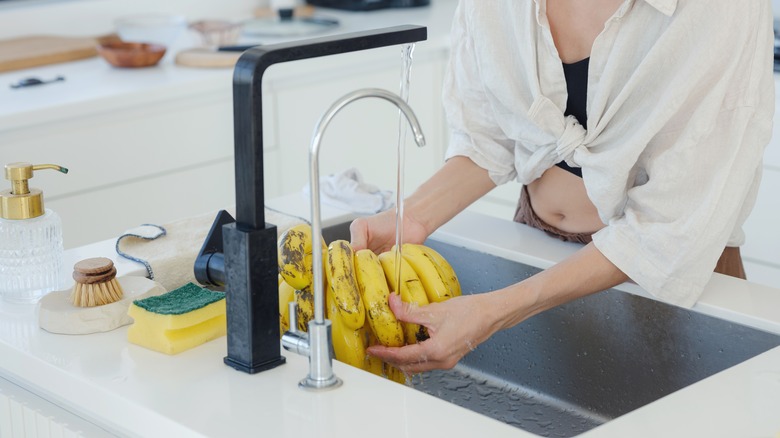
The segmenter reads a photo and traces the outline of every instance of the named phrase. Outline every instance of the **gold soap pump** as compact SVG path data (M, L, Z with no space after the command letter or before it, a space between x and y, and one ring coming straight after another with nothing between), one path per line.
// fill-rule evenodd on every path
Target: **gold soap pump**
M52 169L67 173L68 169L59 165L49 164L33 165L22 161L5 165L5 178L11 182L11 189L0 191L0 298L12 302L34 302L59 286L63 251L62 226L60 218L54 211L44 208L43 194L41 190L29 187L28 180L32 178L35 170Z
M0 191L0 217L4 219L18 220L23 219L29 219L41 216L45 213L43 201L43 194L41 190L35 188L29 189L28 180L32 178L34 171L46 169L54 169L66 174L68 173L68 169L59 165L49 164L31 165L33 164L22 162L18 162L9 164L5 166L5 179L11 181L12 186L10 190Z

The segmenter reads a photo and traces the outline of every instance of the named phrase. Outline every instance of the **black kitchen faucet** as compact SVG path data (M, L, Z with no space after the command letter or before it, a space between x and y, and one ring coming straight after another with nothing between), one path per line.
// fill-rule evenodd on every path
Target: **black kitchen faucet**
M230 367L249 373L256 373L284 364L285 358L281 355L279 323L277 248L277 226L265 222L264 191L262 101L262 76L272 64L417 42L427 39L427 28L422 26L404 25L393 27L255 47L244 52L235 66L233 78L233 94L236 195L236 221L222 213L217 219L195 263L195 275L199 282L208 285L225 286L227 311L227 356L224 360ZM221 246L218 237L220 230L222 235Z

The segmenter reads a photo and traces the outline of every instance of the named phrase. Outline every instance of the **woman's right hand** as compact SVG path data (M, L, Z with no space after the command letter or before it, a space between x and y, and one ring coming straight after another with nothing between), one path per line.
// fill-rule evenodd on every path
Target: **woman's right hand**
M448 159L440 170L424 183L405 201L403 239L404 243L413 243L422 244L430 234L465 208L495 187L486 170L480 167L467 157L458 156ZM351 244L355 250L367 248L378 254L390 250L395 243L395 209L367 217L356 219L350 226Z
M351 245L355 251L367 248L378 254L388 251L395 245L396 225L396 211L392 209L372 216L356 218L350 225ZM421 223L406 214L403 229L403 243L423 243L429 235Z

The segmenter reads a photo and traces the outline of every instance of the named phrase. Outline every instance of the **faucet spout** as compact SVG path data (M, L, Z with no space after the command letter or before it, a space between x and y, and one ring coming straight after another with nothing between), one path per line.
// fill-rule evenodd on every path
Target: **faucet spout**
M334 388L340 386L342 382L334 374L332 368L333 354L331 324L325 317L325 299L322 252L315 250L312 254L312 266L314 305L314 319L309 322L308 336L302 340L293 323L296 310L293 302L290 306L290 323L291 331L283 335L282 342L286 349L308 355L310 367L309 373L298 385L303 388L313 390ZM322 137L330 122L340 110L356 100L372 97L383 99L397 106L409 123L414 134L416 143L421 147L425 145L425 139L417 117L405 101L393 93L380 89L362 89L351 92L334 103L321 117L315 128L310 147L309 161L310 181L310 196L312 219L312 248L322 248L322 232L320 202L319 173L319 156Z
M233 101L235 148L234 153L236 188L236 221L223 226L224 268L227 315L227 356L224 363L240 371L254 373L273 368L285 362L279 343L278 302L277 232L276 226L265 222L263 157L263 139L262 76L273 64L422 41L427 38L427 30L424 26L405 25L393 27L255 47L243 53L236 64L233 76Z
M309 160L312 225L312 249L321 247L322 232L320 201L319 155L322 137L328 125L338 112L352 102L365 98L378 98L383 99L395 105L403 114L411 127L416 143L421 147L425 145L425 139L419 122L415 114L408 104L397 95L386 90L369 88L354 91L337 100L321 117L315 128L311 143ZM314 321L321 324L324 320L324 296L322 279L315 281L322 275L323 269L322 254L318 251L313 251L312 255L313 259L314 295Z

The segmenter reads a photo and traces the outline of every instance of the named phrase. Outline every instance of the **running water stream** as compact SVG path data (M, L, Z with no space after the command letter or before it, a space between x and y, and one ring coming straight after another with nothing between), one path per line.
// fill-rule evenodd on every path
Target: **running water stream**
M404 191L404 173L405 147L407 134L409 127L405 121L403 113L399 110L399 129L397 151L397 179L396 202L396 233L395 240L396 254L395 252L396 282L397 288L400 289L401 282L402 248L403 239ZM411 75L411 71L414 47L414 44L404 44L402 47L402 67L399 96L408 104Z

